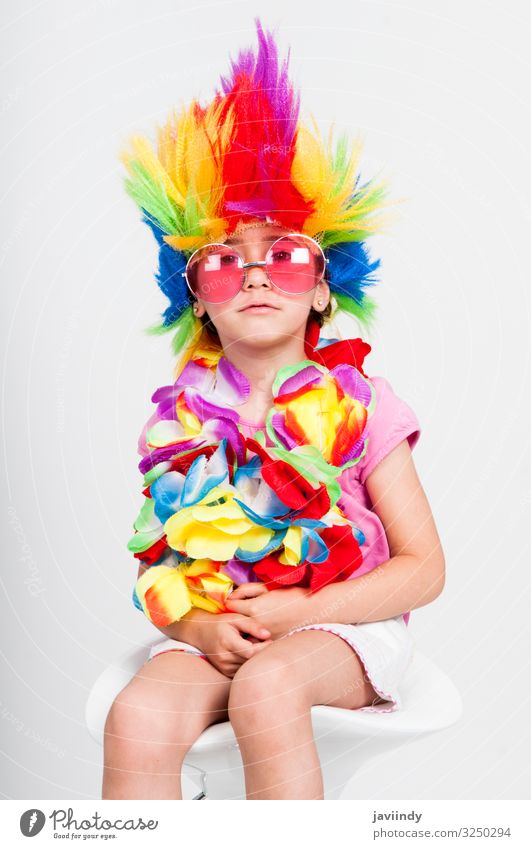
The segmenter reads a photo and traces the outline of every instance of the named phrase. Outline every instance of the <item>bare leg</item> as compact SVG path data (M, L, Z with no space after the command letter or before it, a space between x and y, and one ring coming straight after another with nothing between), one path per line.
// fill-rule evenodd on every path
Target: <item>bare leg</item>
M185 653L172 651L156 656L143 666L130 682L117 696L108 714L105 726L102 799L181 799L181 769L185 754L208 725L228 719L227 706L231 680L201 658Z
M372 703L379 698L367 680L364 669L356 654L346 642L331 632L309 630L295 633L275 642L242 665L234 677L229 696L229 715L237 737L244 763L247 799L324 799L322 777L311 721L311 705L320 704L355 709Z

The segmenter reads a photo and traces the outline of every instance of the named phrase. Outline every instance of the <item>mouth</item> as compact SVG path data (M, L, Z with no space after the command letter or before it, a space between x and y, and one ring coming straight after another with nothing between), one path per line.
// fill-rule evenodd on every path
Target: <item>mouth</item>
M265 312L269 310L278 310L278 308L270 304L263 302L256 302L247 305L238 311Z

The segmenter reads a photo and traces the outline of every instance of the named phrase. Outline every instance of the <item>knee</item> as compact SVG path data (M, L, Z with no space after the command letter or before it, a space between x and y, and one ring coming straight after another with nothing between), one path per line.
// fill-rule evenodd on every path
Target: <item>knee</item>
M171 704L160 697L155 701L149 688L138 682L125 687L114 700L106 719L104 730L105 746L114 750L131 751L137 752L158 745L174 745L177 751L182 748L184 754L199 735L194 732L193 723L175 698Z
M304 687L297 683L297 677L294 673L293 665L274 655L265 652L245 662L234 676L230 691L228 709L231 722L245 721L246 725L254 719L262 724L265 717L270 721L275 717L280 717L293 708L300 709L306 702Z

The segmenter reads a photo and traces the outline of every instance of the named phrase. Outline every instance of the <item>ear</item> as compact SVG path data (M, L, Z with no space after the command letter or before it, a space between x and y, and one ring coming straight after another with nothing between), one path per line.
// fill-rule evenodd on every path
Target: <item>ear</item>
M312 303L312 307L318 312L322 312L328 304L330 299L330 289L328 284L326 281L322 281L317 285Z
M194 316L200 318L206 313L206 309L203 303L199 300L192 302L192 309Z

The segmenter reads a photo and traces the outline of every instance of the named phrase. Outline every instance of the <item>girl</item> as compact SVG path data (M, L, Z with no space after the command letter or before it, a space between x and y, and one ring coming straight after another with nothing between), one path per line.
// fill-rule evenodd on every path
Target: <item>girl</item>
M359 339L340 342L318 336L328 317L342 308L366 324L375 307L364 291L378 263L370 263L361 239L375 228L374 209L381 204L381 187L351 185L356 156L347 157L344 139L334 151L297 123L298 104L272 38L257 22L259 53L243 52L210 107L194 104L160 131L156 157L142 138L134 141L135 155L124 157L131 176L127 185L160 245L159 284L170 300L161 330L175 329L174 350L181 355L174 385L156 390L158 407L144 429L139 444L146 499L129 546L141 563L133 600L166 637L153 645L146 663L114 701L106 721L103 799L180 799L180 772L187 751L210 724L230 719L241 749L248 799L323 799L323 783L310 719L313 704L382 711L400 710L400 682L412 654L407 612L435 600L444 586L444 557L432 514L410 454L421 432L416 416L381 376L368 378L361 366L371 347Z

